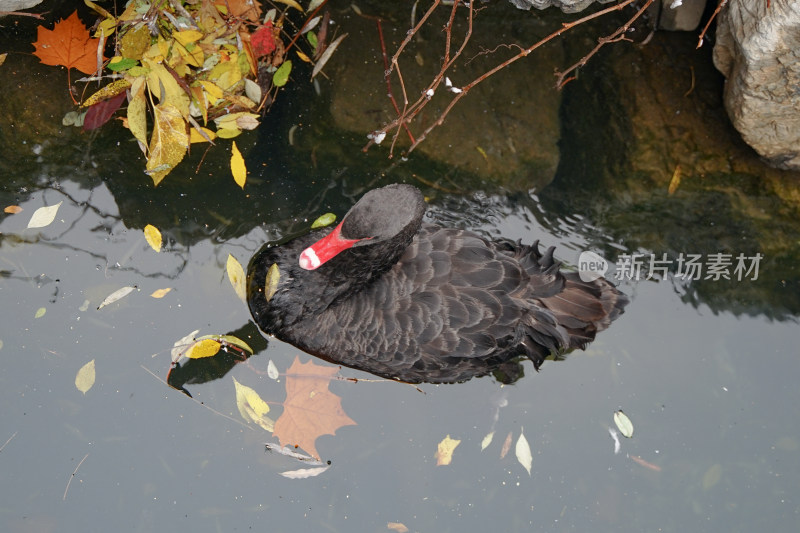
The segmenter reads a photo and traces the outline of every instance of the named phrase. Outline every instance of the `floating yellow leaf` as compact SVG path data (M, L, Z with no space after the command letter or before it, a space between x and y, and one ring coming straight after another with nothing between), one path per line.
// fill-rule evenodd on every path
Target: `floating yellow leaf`
M148 243L156 252L160 252L162 244L162 237L160 232L157 228L149 224L144 227L144 234L146 239Z
M173 32L172 36L176 41L182 45L186 46L188 44L193 43L197 41L203 37L203 33L199 31L195 30L182 30L184 31Z
M633 434L634 429L631 420L626 416L622 410L620 410L614 413L614 421L621 434L627 438L631 438Z
M52 223L62 202L61 201L56 204L49 206L38 208L33 214L26 228L39 228L44 227Z
M275 293L280 279L280 272L279 268L275 262L268 270L266 277L265 286L265 297L267 301L271 300Z
M22 211L24 209L17 205L9 205L4 208L4 212L8 214L16 214Z
M190 143L208 142L213 141L216 136L215 132L207 128L201 127L199 132L197 129L193 128L190 131Z
M532 459L531 449L521 429L520 436L517 441L515 448L515 454L519 463L525 468L529 475L531 475Z
M444 465L449 465L452 459L452 455L456 447L460 444L461 440L452 439L449 434L438 444L438 448L435 456L437 460L437 466Z
M246 291L245 287L246 277L242 266L235 257L229 254L227 261L226 269L231 284L236 293L242 301L246 302Z
M39 307L35 313L34 318L38 319L39 318L40 318L46 314L46 308L44 307Z
M129 87L131 86L131 82L125 79L119 79L105 86L93 94L82 103L80 107L89 107L101 101L106 100L123 92Z
M95 368L95 360L93 359L80 368L75 379L75 385L78 390L85 394L93 385L95 382L96 375Z
M252 348L245 342L239 338L235 336L231 335L208 335L197 338L197 340L209 339L213 339L221 343L235 346L243 350L248 352L252 355L254 353Z
M146 108L147 104L145 94L145 79L142 77L138 77L133 82L130 89L131 99L128 104L127 111L128 127L136 139L140 142L142 146L146 147L147 143L146 132L147 134L147 117Z
M246 181L247 171L244 159L241 154L234 140L232 144L232 153L230 163L231 170L236 183L243 189Z
M212 339L205 339L196 342L186 351L185 356L191 359L197 359L209 357L216 355L219 351L221 347L220 342Z
M158 299L162 298L173 289L169 288L161 288L163 289L158 289L153 292L150 296Z
M307 63L311 63L312 62L310 58L305 54L298 50L296 50L296 53L301 60Z
M170 104L160 104L154 107L155 122L149 148L150 155L147 162L147 170L156 185L182 160L186 153L189 141L185 120L178 109Z

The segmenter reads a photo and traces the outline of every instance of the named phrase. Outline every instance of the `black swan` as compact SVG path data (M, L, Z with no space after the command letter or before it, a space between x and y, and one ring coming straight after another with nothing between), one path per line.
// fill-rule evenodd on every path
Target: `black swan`
M622 312L629 300L604 278L583 283L577 273L560 272L551 248L540 254L538 243L528 246L506 240L490 241L475 233L421 222L427 206L420 191L411 185L394 184L367 192L349 211L336 228L319 229L280 245L265 245L252 259L248 268L248 304L255 321L263 331L329 361L400 381L444 383L464 381L490 372L523 354L532 360L536 370L548 355L584 347Z

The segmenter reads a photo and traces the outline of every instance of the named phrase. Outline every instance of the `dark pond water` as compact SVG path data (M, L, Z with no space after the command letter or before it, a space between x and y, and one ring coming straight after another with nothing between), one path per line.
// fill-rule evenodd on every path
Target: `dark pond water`
M297 108L289 100L274 109L274 128L251 135L247 159L252 173L244 192L233 185L223 157L208 157L195 175L199 154L154 190L124 132L106 131L94 137L61 127L59 113L39 110L38 123L2 153L1 205L18 204L24 212L0 218L0 402L0 531L389 531L388 523L402 523L412 531L791 531L800 520L800 399L797 319L784 291L797 286L791 271L771 272L768 259L761 264L761 278L784 280L758 289L759 297L704 298L703 294L752 295L758 280L721 280L697 284L622 276L619 287L632 298L625 314L586 350L544 364L539 374L526 362L525 376L507 387L488 377L446 386L370 382L368 374L344 368L340 374L360 381L333 381L330 386L355 424L318 439L316 448L332 467L318 477L294 481L278 474L304 467L291 458L263 451L274 437L239 417L233 379L256 390L267 402L283 402L285 381L266 377L269 360L283 373L297 356L304 363L312 358L277 340L263 338L228 282L225 266L229 253L244 265L263 242L299 231L325 211L342 214L365 189L394 181L413 181L414 167L428 164L421 158L393 168L379 155L311 160L308 151L285 143ZM557 182L543 192L505 192L487 185L477 192L447 193L422 186L431 200L430 219L494 235L557 246L558 257L574 265L582 251L591 250L615 262L625 255L662 253L634 244L636 228L606 227L582 213L617 209L616 199L598 196L592 208L577 209ZM247 360L221 359L189 377L185 386L193 398L165 385L173 343L196 329L202 334L235 334L258 352ZM696 214L677 202L669 213L661 206L639 216L672 220L687 255L718 253L719 242L691 239ZM530 475L510 452L501 458L501 445L510 432L515 443L523 430L534 456ZM632 419L636 431L616 455L609 431L620 408ZM3 69L31 70L38 83L64 83L63 76L22 57ZM39 207L61 203L55 221L43 229L25 229L30 216ZM461 441L449 466L436 466L437 444L448 435ZM94 359L97 381L84 395L74 385L79 368ZM165 237L165 248L158 255L145 243L144 225L157 225ZM98 311L103 299L118 288L134 285L139 289ZM340 136L329 140L343 151L356 154L362 140ZM727 228L727 213L711 211L709 220ZM733 254L764 252L749 245L746 249L724 248ZM173 289L162 299L149 296L162 287ZM495 438L483 451L480 444L491 430ZM0 128L12 130L7 113Z

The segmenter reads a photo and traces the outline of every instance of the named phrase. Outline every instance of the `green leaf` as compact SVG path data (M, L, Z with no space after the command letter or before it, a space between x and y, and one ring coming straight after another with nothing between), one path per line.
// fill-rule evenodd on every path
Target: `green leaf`
M315 33L311 31L310 31L306 34L306 38L311 46L312 46L315 51L318 43L317 37Z
M137 65L138 61L134 59L128 58L123 58L116 62L111 62L106 66L109 70L117 72L127 70Z
M273 76L273 84L278 87L284 86L288 81L292 66L291 60L286 60L278 69Z
M633 434L634 429L631 420L626 416L622 410L620 410L614 413L614 421L621 434L627 438L631 438Z
M328 226L335 222L336 218L336 215L332 213L326 213L317 218L311 225L311 229L315 229Z

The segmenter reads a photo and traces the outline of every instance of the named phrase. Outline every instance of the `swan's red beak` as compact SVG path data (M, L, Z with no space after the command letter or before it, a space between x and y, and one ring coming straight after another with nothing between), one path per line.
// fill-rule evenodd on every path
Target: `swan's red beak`
M342 221L332 232L303 251L300 256L299 261L301 268L308 270L314 270L343 251L350 248L358 242L366 239L346 239L341 236L341 228L344 221Z

